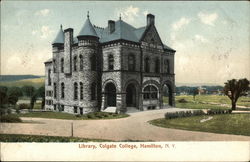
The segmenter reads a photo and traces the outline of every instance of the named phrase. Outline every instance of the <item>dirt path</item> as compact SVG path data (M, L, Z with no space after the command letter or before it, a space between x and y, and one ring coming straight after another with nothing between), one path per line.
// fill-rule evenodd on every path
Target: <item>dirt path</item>
M131 116L127 118L108 120L63 120L55 119L33 118L21 118L24 120L31 120L39 123L17 123L13 124L9 123L0 123L0 133L21 134L51 135L54 136L71 136L71 123L73 123L74 133L74 137L94 138L103 139L108 139L117 141L124 140L136 140L159 141L225 141L250 141L250 137L247 136L231 135L210 133L180 130L165 128L157 127L149 124L147 121L159 118L163 118L165 112L185 110L183 109L172 108L170 109L165 109L132 113L130 114Z

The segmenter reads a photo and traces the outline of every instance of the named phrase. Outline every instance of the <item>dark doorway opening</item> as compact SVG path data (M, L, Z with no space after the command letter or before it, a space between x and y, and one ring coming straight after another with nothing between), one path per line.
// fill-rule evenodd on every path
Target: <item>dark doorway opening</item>
M164 84L163 89L163 97L164 105L168 105L172 106L172 91L170 86L166 84Z
M80 115L83 115L83 108L79 108L80 110Z
M134 83L133 85L132 83L128 85L126 89L126 103L127 107L136 107L136 86L135 88Z
M116 106L116 88L114 84L112 83L108 83L105 88L105 93L106 97L107 107L112 106Z

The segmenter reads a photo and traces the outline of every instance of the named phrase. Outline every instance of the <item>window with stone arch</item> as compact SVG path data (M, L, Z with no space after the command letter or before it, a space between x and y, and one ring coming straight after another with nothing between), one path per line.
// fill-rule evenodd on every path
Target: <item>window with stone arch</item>
M53 72L56 73L56 61L57 60L53 59Z
M164 70L166 73L170 73L170 68L169 61L170 60L166 59L164 61Z
M63 82L61 84L61 98L64 99L65 93L65 86Z
M80 82L80 98L82 101L83 97L83 84L84 83Z
M54 98L57 98L57 85L54 81Z
M156 58L155 61L155 73L159 73L160 71L160 63L159 58Z
M136 63L135 60L135 56L133 54L129 54L128 59L128 70L131 71L135 71L135 67Z
M112 54L111 53L108 57L108 70L114 70L114 58Z
M152 85L149 85L145 87L143 91L143 98L146 100L153 99L157 99L158 97L158 91L156 87Z
M75 81L74 86L74 100L77 100L78 98L78 85Z
M77 56L75 56L73 60L73 70L76 71L77 71Z
M96 100L97 96L97 91L96 93L97 89L97 86L95 82L93 82L91 86L91 100Z
M96 67L97 69L96 64L96 56L94 55L92 55L90 59L91 65L91 69L92 71L96 71Z
M51 83L51 69L48 69L48 84L50 87Z
M81 55L79 56L80 60L80 71L84 70L83 69L83 56Z
M63 74L64 70L64 58L61 58L61 71Z
M144 71L146 72L150 72L150 61L149 57L146 57L144 61Z

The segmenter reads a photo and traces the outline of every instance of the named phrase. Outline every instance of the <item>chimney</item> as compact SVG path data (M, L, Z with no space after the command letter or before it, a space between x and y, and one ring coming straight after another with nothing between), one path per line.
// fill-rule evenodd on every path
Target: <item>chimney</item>
M64 73L69 74L71 74L72 68L71 70L72 66L71 68L72 52L73 36L73 29L71 28L67 28L69 29L64 30L64 39L65 37L64 46Z
M154 25L155 20L155 16L151 14L147 14L147 26L151 25L152 23Z
M114 32L115 30L115 21L111 20L108 21L108 26L109 32L110 34Z

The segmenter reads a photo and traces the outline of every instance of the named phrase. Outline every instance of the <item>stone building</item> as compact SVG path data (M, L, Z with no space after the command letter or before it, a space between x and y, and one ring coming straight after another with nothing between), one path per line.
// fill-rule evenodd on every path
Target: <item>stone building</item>
M64 30L61 27L52 45L53 58L45 62L46 76L45 86L46 94L45 108L49 110L69 112L68 113L82 114L94 111L102 111L110 107L115 107L118 113L124 113L131 110L142 110L161 109L166 107L175 105L174 99L175 89L174 59L175 51L162 42L155 26L155 16L149 13L146 18L146 25L140 28L136 28L122 20L121 17L117 21L109 20L106 28L98 27L92 24L88 15L86 20L79 34L75 38L72 27Z

